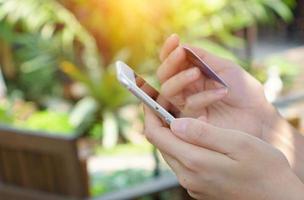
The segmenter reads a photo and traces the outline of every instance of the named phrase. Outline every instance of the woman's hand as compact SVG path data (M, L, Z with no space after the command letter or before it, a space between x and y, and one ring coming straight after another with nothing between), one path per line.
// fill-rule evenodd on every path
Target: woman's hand
M282 153L261 140L248 134L238 131L220 128L214 126L199 120L187 118L176 119L171 125L171 129L165 127L155 114L149 109L145 107L145 133L148 140L156 146L161 152L164 158L176 174L181 185L188 190L189 194L196 199L211 200L239 200L243 199L250 200L289 200L304 199L304 188L297 176L293 174L286 159Z
M246 132L263 139L263 136L269 132L268 128L272 122L268 122L277 114L274 108L265 99L262 85L240 67L232 62L218 57L196 48L190 48L206 62L210 65L217 74L229 85L229 89L221 88L212 80L208 79L202 74L198 68L192 66L187 60L185 51L179 43L178 35L172 35L165 43L161 51L160 56L162 63L157 72L157 75L161 83L161 95L182 111L180 116L184 117L203 118L212 124L224 128L231 128Z
M202 49L192 48L204 61L208 63L219 76L224 79L229 86L229 90L221 89L215 82L208 79L202 75L198 69L194 67L187 61L185 52L179 43L179 39L177 35L172 35L165 43L160 53L160 58L162 63L157 72L158 77L161 82L161 95L181 110L180 117L186 117L199 118L213 125L227 129L233 129L248 133L265 141L283 152L292 168L299 178L304 182L304 137L295 130L281 117L273 106L266 101L262 85L240 67L232 62L218 57L204 51Z

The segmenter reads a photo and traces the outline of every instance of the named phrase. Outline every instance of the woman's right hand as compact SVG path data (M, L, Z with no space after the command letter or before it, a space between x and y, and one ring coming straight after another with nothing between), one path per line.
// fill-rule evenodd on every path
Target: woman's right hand
M304 137L291 127L286 120L281 117L273 106L267 102L262 85L239 66L230 61L218 57L198 48L190 48L206 62L229 86L228 90L222 89L216 84L202 75L198 69L194 67L187 61L185 51L179 42L178 35L172 35L165 43L161 51L160 56L162 63L157 72L158 77L161 83L161 95L181 110L180 117L187 117L198 118L218 127L229 129L233 129L248 133L265 141L280 150L287 158L293 170L304 183Z
M270 103L268 103L264 95L263 88L261 84L240 67L232 62L213 55L201 49L189 47L203 59L228 85L230 89L221 88L212 80L208 79L202 74L198 68L192 66L187 60L185 51L179 42L178 35L172 35L165 43L161 51L160 56L162 63L158 69L157 75L161 83L161 95L182 111L181 114L182 117L192 117L202 119L218 127L235 129L249 133L262 139L269 132L268 128L272 122L271 119L277 119L277 113Z

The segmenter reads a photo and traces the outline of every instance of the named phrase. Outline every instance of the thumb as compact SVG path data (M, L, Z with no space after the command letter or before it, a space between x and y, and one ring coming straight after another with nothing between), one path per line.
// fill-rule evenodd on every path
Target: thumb
M178 137L188 143L215 151L225 154L235 152L238 145L241 142L246 138L243 134L241 134L237 131L226 129L219 128L200 120L189 118L180 118L175 120L171 123L170 127L173 133Z

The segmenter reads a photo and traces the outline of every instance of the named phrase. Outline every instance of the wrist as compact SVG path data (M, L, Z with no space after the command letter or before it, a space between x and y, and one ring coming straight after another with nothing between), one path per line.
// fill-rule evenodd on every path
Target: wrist
M282 199L299 200L300 200L304 198L304 185L294 172L290 169L288 175L280 182L283 183L283 184L281 188L282 193L279 195L283 198L284 194L288 194Z
M304 197L304 186L300 179L295 175L291 169L288 169L288 172L282 175L285 175L281 177L284 179L279 180L278 186L275 188L273 188L273 191L277 191L277 195L275 195L273 199L281 199L298 200L302 200Z
M304 183L304 153L303 155L304 149L304 137L296 130L279 114L275 108L271 105L263 122L263 128L262 135L261 139L270 144L282 152L288 161L291 168L300 180Z
M278 136L283 132L289 132L289 126L284 119L273 105L269 103L267 103L264 107L263 111L261 118L262 129L261 134L261 139L265 141L270 144L275 143L279 138Z
M271 106L268 111L267 115L265 115L265 119L263 120L262 137L261 139L270 144L281 151L285 156L289 162L291 166L293 161L292 161L293 143L292 145L293 137L293 129L289 124L277 111L273 106Z

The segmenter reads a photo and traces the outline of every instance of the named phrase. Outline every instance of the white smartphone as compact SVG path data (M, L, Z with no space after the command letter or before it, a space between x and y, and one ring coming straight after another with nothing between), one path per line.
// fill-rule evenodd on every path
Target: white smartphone
M135 73L128 65L121 61L117 61L116 64L117 78L121 84L125 87L134 95L145 104L149 107L161 118L170 126L171 122L175 119L174 113L167 110L162 106L161 105L161 99L164 99L160 96L159 92L150 85L142 78ZM172 108L172 105L169 106Z

